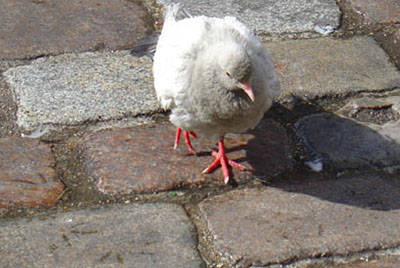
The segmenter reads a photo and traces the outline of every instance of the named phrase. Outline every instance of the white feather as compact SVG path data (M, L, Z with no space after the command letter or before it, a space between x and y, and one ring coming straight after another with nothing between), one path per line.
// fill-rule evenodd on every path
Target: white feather
M248 122L242 122L232 129L232 131L242 131L255 126L270 107L272 102L272 98L280 92L280 85L269 55L260 40L243 24L233 17L217 18L212 18L201 16L176 21L175 17L179 9L178 4L167 7L163 29L157 45L153 66L154 80L157 98L164 109L173 109L181 106L188 89L192 84L192 71L196 66L199 55L218 41L223 40L241 43L249 56L254 70L255 82L261 92L255 104L255 108L249 117ZM179 127L189 130L192 124L201 124L193 114L180 112L181 118L177 118L177 112L170 117L173 123L180 121ZM215 133L231 132L228 129L216 129Z

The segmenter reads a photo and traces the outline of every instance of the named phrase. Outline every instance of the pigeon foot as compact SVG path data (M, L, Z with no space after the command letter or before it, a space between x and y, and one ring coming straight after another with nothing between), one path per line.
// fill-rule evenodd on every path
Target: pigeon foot
M183 134L185 141L186 144L190 152L190 153L195 154L197 154L196 153L191 143L190 138L190 134L193 138L197 138L197 134L195 132L191 131L187 131L183 130ZM174 144L174 149L176 149L178 147L180 138L182 131L182 129L181 128L177 128L176 133Z
M238 168L242 170L246 170L247 168L246 167L227 158L223 141L223 138L222 138L218 140L219 151L217 152L213 151L212 154L216 159L205 169L201 172L204 174L209 173L216 169L220 164L222 169L222 170L224 178L224 183L226 184L228 183L230 178L229 173L228 165Z

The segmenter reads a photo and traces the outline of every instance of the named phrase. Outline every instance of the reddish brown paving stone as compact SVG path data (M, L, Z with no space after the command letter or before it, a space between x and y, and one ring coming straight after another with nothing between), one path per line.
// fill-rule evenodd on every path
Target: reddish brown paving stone
M118 49L129 48L151 31L151 25L149 17L145 10L137 3L132 1L118 0L109 1L105 0L71 0L67 2L61 1L34 1L30 0L10 1L1 0L0 5L0 49L0 59L16 59L36 57L44 55L103 49Z
M378 23L379 24L394 24L400 22L400 2L397 0L345 0L348 6L355 12L361 16L367 23L374 24Z
M203 183L209 178L218 184L223 184L223 179L220 168L208 175L201 174L202 170L214 160L210 155L211 148L216 149L215 141L201 137L192 141L198 156L190 155L183 141L175 152L173 148L173 141L175 133L175 127L168 123L163 123L156 126L141 126L133 128L95 133L87 137L85 143L85 159L87 168L91 176L95 179L98 190L111 195L137 193L145 193L169 190L184 185ZM262 177L267 177L284 171L291 167L291 163L288 157L288 145L285 135L275 122L266 118L251 134L234 135L230 134L226 138L228 157L254 169L254 173ZM252 178L252 171L241 171L233 167L234 182L245 182Z
M40 142L36 140L17 138L12 138L8 139L0 139L0 171L0 208L6 208L10 209L17 208L26 208L43 206L44 207L49 207L55 204L59 198L63 190L63 185L57 180L54 168L55 160L49 145Z
M263 266L291 262L295 260L308 260L322 256L347 256L353 253L398 247L400 240L400 198L398 194L400 187L400 183L397 178L377 174L351 175L336 179L324 179L323 174L313 178L296 178L302 175L295 176L289 181L281 181L270 184L276 187L265 187L258 189L249 189L235 190L224 194L209 198L199 204L201 216L207 229L203 232L207 234L211 249L216 252L211 256L220 256L218 262L224 262L227 267L236 267Z

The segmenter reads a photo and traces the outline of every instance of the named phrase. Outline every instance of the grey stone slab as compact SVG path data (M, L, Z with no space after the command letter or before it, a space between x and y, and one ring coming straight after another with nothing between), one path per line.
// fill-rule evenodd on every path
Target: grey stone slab
M158 111L159 107L153 87L152 68L151 60L146 57L138 58L131 57L127 51L119 51L119 52L68 54L36 60L32 64L9 69L4 74L16 97L18 107L17 116L17 125L25 131L33 131L48 126L70 126L79 125L89 122L105 121L151 113Z
M29 221L25 220L9 221L0 223L0 260L2 267L204 267L196 248L195 230L185 213L182 207L172 204L157 204L116 205L96 210L86 210L62 213L43 219L35 218Z
M33 0L24 0L16 1L0 0L0 59L22 59L54 54L102 49L124 49L129 48L151 31L152 27L149 15L141 5L133 1L117 0L112 1L102 0L70 0L66 3L61 1Z
M310 97L344 95L366 90L370 91L395 88L400 86L400 73L392 63L387 55L372 38L364 37L356 37L344 40L342 39L322 38L307 40L296 40L266 43L266 46L269 51L274 62L280 79L283 91L281 97L291 94Z
M340 21L340 11L334 0L323 0L311 1L303 0L297 1L283 0L279 1L269 0L229 0L225 1L213 0L157 0L163 4L176 3L180 3L183 9L192 16L204 15L216 17L234 16L260 34L264 34L271 33L276 34L293 33L314 32L316 26L325 27L328 25L334 28L339 27Z
M300 120L298 124L298 135L305 138L316 151L330 164L338 168L388 168L400 165L400 121L387 123L383 125L368 124L359 122L354 120L327 113L322 113L314 115L308 116Z
M400 230L398 226L400 219L400 201L398 193L400 189L400 182L395 178L383 177L379 175L353 175L336 179L308 178L300 174L287 180L278 180L269 184L274 187L265 187L258 189L247 189L237 190L207 199L199 204L200 212L207 227L208 238L218 262L224 263L226 267L255 267L291 263L296 260L308 260L325 256L347 256L353 253L397 247L400 241ZM326 264L317 267L331 267ZM315 267L311 265L301 267Z

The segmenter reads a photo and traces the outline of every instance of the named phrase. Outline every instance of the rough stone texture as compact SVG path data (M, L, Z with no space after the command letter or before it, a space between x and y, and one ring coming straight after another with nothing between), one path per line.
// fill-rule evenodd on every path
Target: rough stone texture
M98 49L122 49L131 47L140 39L151 31L151 25L149 17L145 10L137 3L133 1L117 0L112 1L102 0L71 0L66 3L61 1L31 0L12 1L0 0L0 37L0 59L17 59L37 57L44 55L93 50Z
M392 63L386 54L372 38L362 37L357 37L346 40L340 40L328 38L321 38L309 40L299 40L267 43L266 46L270 52L280 78L283 90L281 97L291 94L311 97L342 94L347 94L365 90L379 90L400 87L400 73Z
M147 126L95 133L86 138L85 150L86 165L91 176L95 179L97 188L101 192L111 195L163 191L176 188L183 185L204 183L210 179L217 184L223 184L223 178L220 168L208 175L204 175L200 172L211 163L214 158L210 156L211 149L217 149L215 141L200 136L198 139L191 139L198 156L190 155L183 141L175 152L173 148L173 142L176 128L170 124L164 123L153 127ZM226 136L225 141L229 158L236 160L253 169L255 174L261 178L268 177L284 172L291 168L291 162L289 158L288 142L285 134L271 119L264 119L256 129L246 134L230 134ZM234 182L242 182L251 179L253 173L249 171L242 171L232 168Z
M17 109L16 105L13 101L11 91L8 87L4 77L0 76L0 138L8 137L17 134L17 127L15 122L16 120L16 116L15 114Z
M365 261L361 261L353 263L349 263L333 266L336 268L398 268L398 267L400 263L400 257L398 256L386 256L378 259L376 259Z
M16 138L5 138L0 140L0 208L6 208L10 209L19 208L40 207L38 206L48 207L54 205L58 200L63 190L63 185L57 180L54 168L55 160L49 145L43 144L36 140Z
M384 97L380 98L374 97L364 97L353 99L349 101L340 109L335 113L347 117L349 117L361 122L372 123L382 125L386 123L392 123L396 121L400 120L400 96L393 96L389 97Z
M181 207L173 204L140 204L142 205L114 206L97 210L84 210L66 213L60 213L44 220L36 218L30 221L23 220L0 223L0 258L3 267L204 267L196 248L195 230Z
M373 254L375 253L355 254L350 256L346 256L342 257L338 256L319 258L303 260L288 265L288 267L293 268L398 268L400 262L400 258L397 252L393 254L383 250L383 253ZM282 265L271 265L267 267L271 268L282 268ZM257 268L253 266L252 268Z
M317 152L333 165L338 168L371 168L371 166L377 168L386 168L400 165L400 121L387 123L381 126L373 124L365 124L349 119L326 113L319 113L321 114L312 115L304 118L299 121L299 127L303 136Z
M153 86L151 61L147 57L137 58L131 57L127 51L120 52L69 54L36 60L32 64L9 69L4 74L16 96L18 105L17 124L26 132L36 131L51 126L69 126L83 124L89 122L104 121L151 113L159 109Z
M400 96L392 96L390 97L378 98L368 97L364 97L355 99L350 101L337 112L343 115L352 115L364 109L382 109L391 108L395 113L400 113Z
M376 175L359 175L327 180L321 178L309 179L300 176L288 181L278 181L269 188L236 190L208 199L199 204L201 214L207 225L211 241L215 250L227 267L240 267L259 266L277 263L282 263L295 259L309 259L320 256L346 255L352 252L361 252L365 250L390 248L398 245L400 241L400 230L397 225L400 220L400 199L397 193L400 189L400 182L395 178L387 178Z
M381 24L392 24L400 22L400 2L396 0L343 0L353 11L361 16L367 23L374 24L378 23Z
M316 26L324 27L329 25L335 28L339 27L340 19L340 11L334 0L325 0L309 1L303 0L297 1L283 0L279 1L269 0L247 0L243 1L231 0L224 1L214 0L204 0L200 1L190 0L157 0L162 3L172 3L170 2L180 3L183 9L188 13L192 15L204 15L216 17L234 16L253 29L260 34L272 33L277 34L310 32L315 31Z
M383 47L386 51L392 58L393 61L396 65L399 70L400 70L400 28L398 28L395 33L386 38L381 41Z
M400 70L400 28L396 28L398 29L394 31L394 33L385 34L385 33L380 37L379 41L381 45L385 50L391 57L393 61Z

